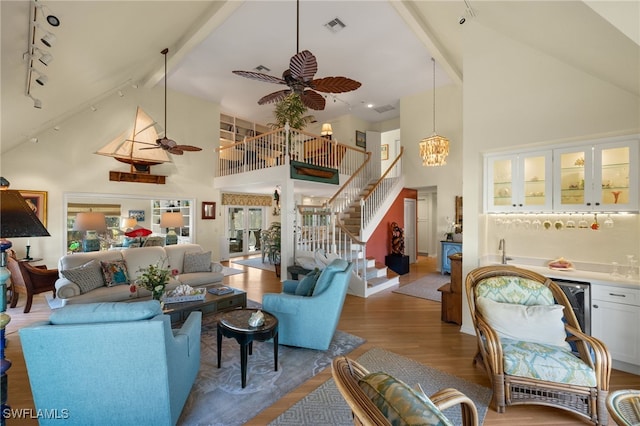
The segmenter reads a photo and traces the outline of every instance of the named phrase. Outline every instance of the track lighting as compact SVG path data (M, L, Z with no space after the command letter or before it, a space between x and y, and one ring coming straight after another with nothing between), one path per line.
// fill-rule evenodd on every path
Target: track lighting
M39 60L43 65L48 66L51 61L53 61L53 56L49 53L43 52L45 53L41 53Z
M48 78L47 76L36 69L32 67L30 67L30 71L33 73L34 71L37 75L38 73L38 78L36 78L36 82L42 86L43 86L48 82Z
M54 58L51 54L40 49L36 46L32 44L31 48L32 49L24 54L24 59L27 60L30 58L32 59L34 54L37 53L41 56L38 59L43 65L48 66L50 62L52 62Z
M47 6L38 4L36 3L35 7L39 10L45 18L46 20L49 24L50 25L54 27L58 27L60 25L60 21L58 17L54 15L50 14L51 15L46 15L44 12L44 8L50 9Z
M26 95L34 101L34 108L41 109L42 107L42 103L40 99L35 98L30 94L28 94Z
M45 32L47 33L40 39L42 43L48 47L52 47L56 40L56 36L49 32Z

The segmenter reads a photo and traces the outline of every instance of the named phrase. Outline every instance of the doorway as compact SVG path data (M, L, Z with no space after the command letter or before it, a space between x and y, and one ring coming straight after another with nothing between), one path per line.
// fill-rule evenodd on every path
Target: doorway
M229 206L227 209L227 238L229 250L229 256L233 257L257 253L261 251L260 237L265 221L266 210L264 207L246 206Z

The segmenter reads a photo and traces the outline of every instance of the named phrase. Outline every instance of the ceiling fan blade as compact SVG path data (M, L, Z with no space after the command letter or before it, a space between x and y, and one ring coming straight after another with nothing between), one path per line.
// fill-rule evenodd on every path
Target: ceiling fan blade
M326 102L324 97L318 93L312 90L306 90L301 94L301 99L304 105L311 109L318 110L324 110Z
M352 91L358 89L361 85L361 83L352 79L340 76L335 77L327 77L314 80L310 83L310 87L316 90L321 92L334 93L342 93Z
M307 82L312 80L318 68L317 62L315 57L309 50L305 50L298 53L290 59L290 68L292 77Z
M176 155L183 155L183 150L179 149L175 147L170 147L172 148L168 148L167 151L168 152L171 154Z
M280 91L274 92L263 97L258 101L258 104L261 105L269 103L273 103L278 102L283 99L292 92L291 91L290 89L286 89Z
M177 145L174 147L170 149L175 149L185 151L201 151L202 149L202 148L194 146L188 145Z
M265 82L280 84L286 84L286 82L279 78L265 74L256 72L248 71L233 71L234 74L248 78Z

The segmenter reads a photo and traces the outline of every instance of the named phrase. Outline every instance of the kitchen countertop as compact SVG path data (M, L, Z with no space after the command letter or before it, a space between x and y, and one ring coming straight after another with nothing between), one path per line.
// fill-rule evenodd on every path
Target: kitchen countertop
M515 257L513 260L507 261L507 265L518 267L536 272L542 275L553 279L555 278L567 280L583 281L598 285L623 287L640 289L640 280L637 276L633 279L628 279L623 276L614 277L611 273L591 270L586 268L598 269L610 268L610 265L596 265L582 264L574 262L575 270L552 270L546 266L547 260L520 258ZM488 256L480 262L481 266L495 265L500 263L500 258L497 256ZM626 265L619 265L619 273L624 274L626 269Z

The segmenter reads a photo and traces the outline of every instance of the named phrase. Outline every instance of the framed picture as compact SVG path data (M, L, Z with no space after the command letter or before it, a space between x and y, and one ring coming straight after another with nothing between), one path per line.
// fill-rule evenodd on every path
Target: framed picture
M356 135L356 146L366 149L366 134L365 132L357 131L357 129L355 133Z
M47 227L47 191L18 190L23 197L27 203L32 209L44 226Z
M144 222L145 220L145 211L143 210L129 210L129 217L134 217L139 222Z
M215 219L215 213L216 203L214 202L203 201L202 204L202 219Z
M388 160L389 156L389 145L387 144L382 144L381 147L381 160Z

